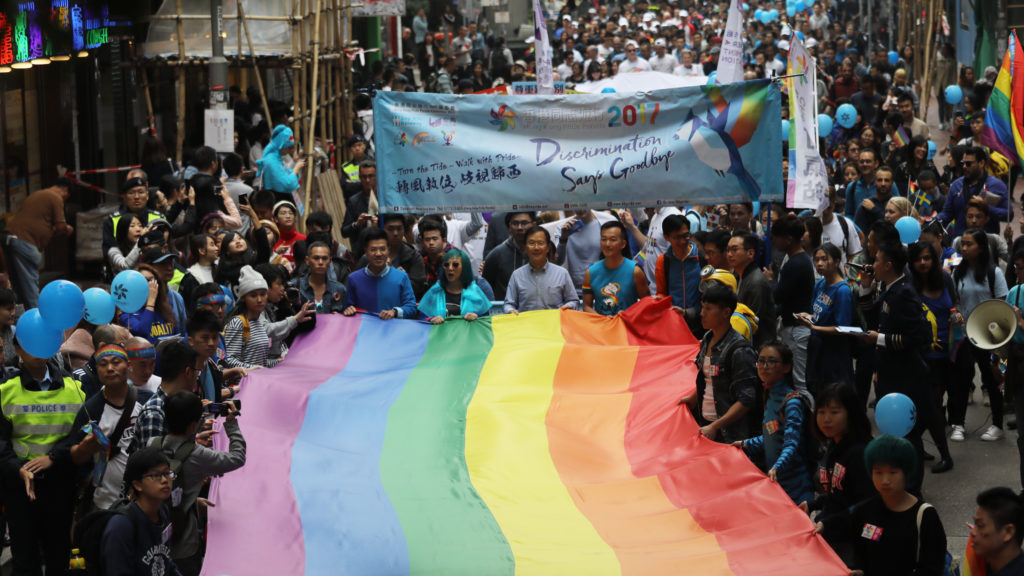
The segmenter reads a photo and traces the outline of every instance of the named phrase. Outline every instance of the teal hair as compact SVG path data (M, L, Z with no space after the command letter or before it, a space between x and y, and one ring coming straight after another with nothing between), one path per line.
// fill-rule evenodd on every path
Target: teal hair
M464 287L469 286L474 280L474 276L471 262L467 254L457 249L450 249L444 256L441 261L442 263L442 268L439 272L439 279L443 287L447 287L447 278L444 273L443 266L448 260L459 258L462 266L460 280Z
M913 446L908 440L891 435L881 435L870 442L865 449L864 454L865 465L870 475L875 464L884 464L899 468L903 471L907 479L914 474L918 466L917 455Z

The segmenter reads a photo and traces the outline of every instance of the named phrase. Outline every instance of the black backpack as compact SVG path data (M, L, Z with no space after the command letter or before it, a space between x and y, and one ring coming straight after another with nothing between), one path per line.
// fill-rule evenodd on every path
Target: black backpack
M92 576L100 576L105 572L102 551L102 539L107 526L111 519L118 515L127 516L133 525L133 537L137 529L137 524L133 514L129 510L130 503L122 502L109 509L93 510L76 522L74 533L74 548L77 548L85 561L85 574Z
M195 442L190 440L183 443L172 453L164 448L167 436L155 440L151 445L165 453L170 461L170 469L174 476L172 488L172 497L163 504L170 520L172 528L172 535L169 544L177 544L184 533L187 517L191 510L186 508L181 500L185 488L184 483L183 466L196 447ZM178 493L178 505L174 505L175 493Z

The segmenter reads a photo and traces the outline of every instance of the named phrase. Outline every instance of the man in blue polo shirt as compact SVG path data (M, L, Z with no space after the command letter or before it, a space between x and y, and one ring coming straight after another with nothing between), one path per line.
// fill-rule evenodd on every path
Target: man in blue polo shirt
M379 228L371 227L362 234L362 242L367 258L367 266L350 274L346 286L349 305L342 313L349 317L360 311L376 314L383 320L395 318L417 318L416 302L411 282L407 274L400 269L391 267L388 259L389 251L387 234Z

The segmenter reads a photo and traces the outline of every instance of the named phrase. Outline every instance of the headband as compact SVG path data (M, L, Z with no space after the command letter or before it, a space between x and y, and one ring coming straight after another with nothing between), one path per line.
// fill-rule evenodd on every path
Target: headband
M132 349L126 349L128 359L156 359L156 351L154 347L150 346L148 347Z
M196 307L214 304L226 304L227 300L225 295L222 293L213 293L198 299L196 303Z
M102 347L95 353L94 358L98 363L102 358L118 356L127 361L128 357L124 349L120 346L114 344L110 344Z

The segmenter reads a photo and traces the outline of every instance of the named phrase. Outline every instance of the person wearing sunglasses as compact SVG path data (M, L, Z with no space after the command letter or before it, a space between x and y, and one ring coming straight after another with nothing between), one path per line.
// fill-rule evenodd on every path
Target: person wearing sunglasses
M472 265L468 255L458 249L451 249L443 257L442 274L438 281L431 286L421 300L418 307L422 315L435 325L445 321L446 317L461 317L465 320L472 321L490 312L490 299L478 284L473 274Z
M963 176L952 182L942 211L938 216L939 220L950 226L950 236L955 237L961 236L967 228L967 204L972 197L981 197L990 207L990 218L984 228L987 233L999 233L999 223L1008 221L1012 214L1012 207L1008 198L1006 184L998 178L990 175L986 170L989 158L985 148L978 146L965 149L962 159Z

